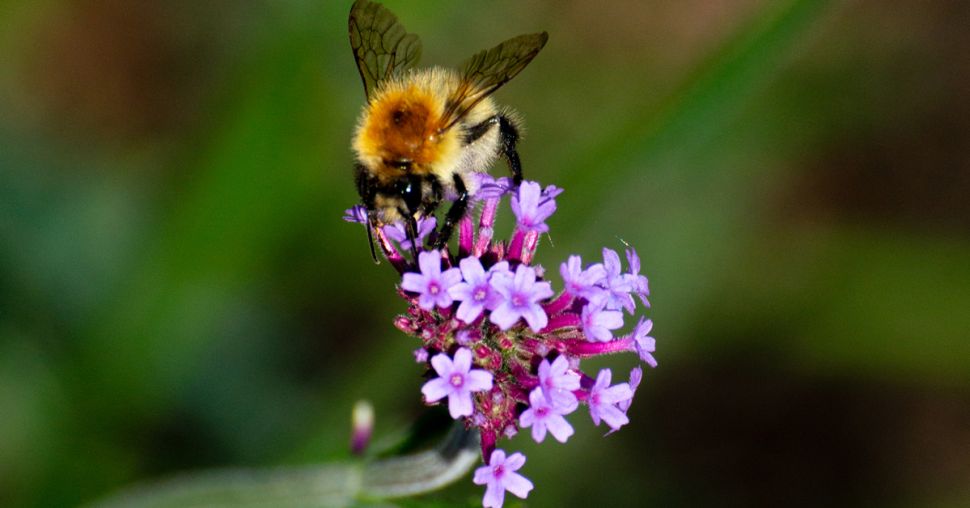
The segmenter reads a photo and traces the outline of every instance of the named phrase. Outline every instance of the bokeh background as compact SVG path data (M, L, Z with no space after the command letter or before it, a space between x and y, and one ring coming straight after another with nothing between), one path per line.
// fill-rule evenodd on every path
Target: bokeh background
M633 424L607 439L580 414L571 418L578 431L568 444L536 445L524 434L504 446L528 454L525 472L537 485L528 506L970 506L970 29L970 4L961 0L892 1L725 0L483 3L387 0L386 4L425 42L423 62L456 65L472 53L517 33L548 30L549 46L497 99L523 113L529 131L520 148L527 177L566 188L538 260L553 269L572 252L593 259L602 247L637 246L650 282L660 367L647 373L631 412ZM389 324L404 305L393 294L394 270L372 264L361 229L339 220L355 200L348 138L364 98L345 35L349 1L0 0L0 506L70 506L94 499L134 481L201 468L315 463L347 456L350 408L363 397L377 406L377 436L396 435L423 413L412 343ZM425 500L473 506L482 492L469 479ZM633 357L603 363L627 370Z

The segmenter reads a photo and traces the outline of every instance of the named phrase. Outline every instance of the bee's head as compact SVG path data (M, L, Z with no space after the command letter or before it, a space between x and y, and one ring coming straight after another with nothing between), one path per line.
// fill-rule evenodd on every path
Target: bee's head
M354 147L361 161L380 172L385 179L391 179L407 173L427 174L431 166L438 162L442 155L442 137L439 133L442 107L432 94L416 86L410 86L386 90L371 101L361 119L354 142Z

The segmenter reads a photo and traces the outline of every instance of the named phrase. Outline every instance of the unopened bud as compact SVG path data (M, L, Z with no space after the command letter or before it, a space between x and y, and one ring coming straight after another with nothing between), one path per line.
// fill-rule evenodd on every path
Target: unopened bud
M373 407L367 400L361 400L356 402L352 411L352 425L351 452L356 455L362 455L368 446L371 438L374 424L374 412Z

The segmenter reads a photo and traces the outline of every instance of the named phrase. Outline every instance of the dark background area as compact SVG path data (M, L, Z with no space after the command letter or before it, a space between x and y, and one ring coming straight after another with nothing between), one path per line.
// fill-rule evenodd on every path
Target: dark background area
M532 65L495 97L523 114L528 131L520 147L527 177L566 188L538 257L559 285L557 265L573 252L593 259L602 247L637 246L650 282L660 368L647 372L625 429L606 438L581 415L570 418L578 433L567 443L533 444L525 432L503 447L529 456L524 473L536 483L529 506L967 506L970 502L970 24L970 4L957 0L915 2L767 0L467 3L389 0L385 3L425 42L424 64L456 65L472 53L516 34L547 29L551 41ZM345 33L349 1L17 1L0 0L0 505L70 507L135 481L198 468L308 464L347 457L350 406L363 397L377 407L377 437L397 434L422 413L413 343L390 325L404 304L393 293L394 270L372 264L362 232L339 218L357 200L351 177L350 133L364 99ZM469 479L428 499L475 504L482 493ZM633 357L602 362L622 371L633 365Z

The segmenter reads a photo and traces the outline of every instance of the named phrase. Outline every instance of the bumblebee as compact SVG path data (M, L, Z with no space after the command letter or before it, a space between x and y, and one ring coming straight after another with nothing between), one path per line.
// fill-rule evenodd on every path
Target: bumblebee
M367 0L356 0L351 9L349 19L350 43L363 84L367 100L357 124L352 144L356 157L355 182L363 204L368 212L368 232L372 254L376 262L371 229L403 220L409 238L415 238L418 219L432 215L444 199L452 203L433 241L435 248L446 246L456 224L465 215L469 199L476 191L474 173L487 171L497 158L503 157L507 162L516 186L522 181L522 169L516 148L522 125L512 110L497 107L489 96L525 68L545 45L549 35L545 32L518 36L475 54L457 71L441 68L413 69L421 54L421 42L416 35L407 33L394 15L381 5Z

